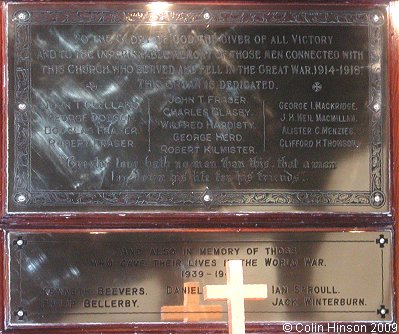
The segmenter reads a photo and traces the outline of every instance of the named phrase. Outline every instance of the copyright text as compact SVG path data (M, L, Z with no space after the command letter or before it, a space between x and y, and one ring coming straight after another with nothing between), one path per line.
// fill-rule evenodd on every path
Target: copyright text
M353 324L331 323L324 324L316 323L286 323L282 326L285 333L397 333L398 327L396 323L384 323L371 323L366 326L365 324Z

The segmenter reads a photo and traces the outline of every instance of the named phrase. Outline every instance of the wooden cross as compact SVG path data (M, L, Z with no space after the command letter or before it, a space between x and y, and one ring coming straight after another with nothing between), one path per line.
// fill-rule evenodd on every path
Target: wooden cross
M199 282L188 282L184 284L184 301L183 305L167 306L163 306L161 309L161 319L165 321L179 321L183 320L185 322L197 322L207 320L217 320L221 319L222 315L222 305L200 305L200 295L197 293L194 294L189 292L195 291L199 291Z
M204 300L227 300L228 306L228 312L229 334L245 334L245 304L244 306L245 299L256 300L262 300L267 298L267 284L261 284L243 285L243 268L241 260L231 260L226 262L227 285L208 285L204 287Z

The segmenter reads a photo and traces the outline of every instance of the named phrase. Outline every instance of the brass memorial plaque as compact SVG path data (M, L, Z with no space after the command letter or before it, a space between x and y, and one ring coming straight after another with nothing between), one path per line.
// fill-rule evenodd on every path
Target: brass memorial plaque
M387 21L385 7L358 8L329 6L300 9L249 4L244 6L203 4L195 5L162 3L89 5L73 4L10 3L6 6L7 20L8 182L7 213L70 212L161 212L168 211L193 212L293 212L386 213L390 211L389 168L389 123L386 81L386 31Z
M390 231L370 232L318 233L314 232L292 233L206 232L135 232L110 231L37 233L22 231L8 232L6 250L8 266L6 297L8 295L6 322L8 327L54 326L64 324L154 323L169 322L227 322L227 302L204 300L203 292L206 285L226 285L225 261L243 260L243 284L267 284L267 298L263 300L245 300L246 319L248 323L264 323L310 321L319 322L335 321L350 322L390 322L393 318L392 267L392 236Z

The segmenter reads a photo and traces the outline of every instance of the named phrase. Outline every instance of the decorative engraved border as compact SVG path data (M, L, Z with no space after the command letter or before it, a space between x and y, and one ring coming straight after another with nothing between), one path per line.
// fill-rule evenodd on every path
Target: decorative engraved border
M32 23L39 24L144 24L150 24L155 21L159 24L201 24L208 23L213 25L218 24L258 24L262 25L267 24L334 24L357 25L366 25L370 24L370 11L322 11L318 10L296 11L265 11L243 10L167 10L160 12L152 12L147 10L137 9L132 10L120 11L114 10L87 10L73 11L65 10L59 11L31 11ZM380 17L385 18L380 13Z
M382 208L387 200L384 178L383 116L383 88L384 84L382 63L383 51L383 26L386 20L384 14L379 11L322 11L318 10L278 11L232 10L179 10L156 13L139 9L125 11L117 10L75 10L17 11L13 17L15 24L15 89L14 104L15 108L14 125L14 182L13 197L14 205L21 208L58 207L69 207L98 206L127 208L128 207L164 207L171 208L179 206L197 208L225 206L284 206L288 205L301 206L370 206L375 209ZM186 25L199 24L226 25L233 24L266 25L317 25L369 26L369 63L371 67L369 72L370 152L370 191L353 192L331 191L231 191L227 190L219 191L205 190L205 192L184 190L176 191L85 191L78 192L66 191L32 191L29 184L30 176L30 73L30 48L31 40L30 29L32 24L68 25L73 24L149 24L155 21L159 24L173 24Z
M14 117L14 195L13 200L17 203L23 202L27 203L30 192L29 182L30 178L30 114L29 110L31 99L31 63L30 46L31 42L30 21L30 14L25 11L19 11L14 14L14 20L18 21L15 25L15 55L14 76L15 80L14 89L15 108Z

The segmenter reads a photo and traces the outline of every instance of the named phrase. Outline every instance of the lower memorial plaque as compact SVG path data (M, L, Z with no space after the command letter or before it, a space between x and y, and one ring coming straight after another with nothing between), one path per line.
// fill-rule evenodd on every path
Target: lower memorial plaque
M389 167L389 123L386 81L386 51L387 19L385 6L306 6L302 8L253 4L226 5L170 3L122 4L115 2L104 5L95 4L29 3L20 2L6 4L7 56L7 73L6 88L8 123L8 172L6 213L75 212L160 212L164 211L197 212L303 212L386 213L390 212Z
M225 233L189 231L185 232L123 231L55 231L40 233L20 230L7 233L5 244L6 262L8 266L6 278L6 328L91 324L176 323L226 323L228 316L226 300L212 300L212 294L222 294L226 285L226 266L239 267L229 284L238 279L238 290L254 283L260 290L251 292L256 300L245 300L245 314L247 325L308 321L317 323L330 322L388 323L393 321L392 262L392 235L390 231L368 232L323 232L281 233L222 231Z

